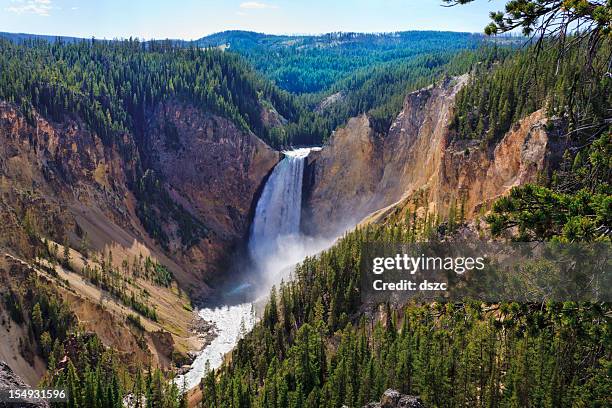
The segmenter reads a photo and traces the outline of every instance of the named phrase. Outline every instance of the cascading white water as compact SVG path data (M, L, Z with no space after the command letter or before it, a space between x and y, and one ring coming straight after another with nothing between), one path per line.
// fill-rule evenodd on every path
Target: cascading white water
M283 152L285 156L272 172L258 201L249 239L248 248L252 259L255 264L258 284L251 300L255 301L258 296L267 294L272 285L284 278L284 272L290 271L291 267L303 260L306 256L313 255L331 244L332 240L317 240L303 236L300 232L301 204L302 200L302 184L305 160L311 151L318 148L306 148ZM201 351L186 374L175 377L175 383L181 388L191 389L197 385L206 373L206 368L215 369L221 365L223 355L231 350L243 334L241 328L248 331L255 325L252 302L235 305L201 309L198 315L215 326L217 337ZM238 286L249 288L249 283Z
M255 324L256 319L250 303L229 306L224 306L212 308L205 308L198 311L199 316L204 320L214 325L216 333L215 337L198 355L191 365L191 369L183 375L177 376L174 381L180 390L189 390L199 385L201 380L206 373L207 369L215 369L222 365L224 355L232 350L245 331L250 331Z
M249 241L249 251L255 266L258 284L254 294L266 296L272 286L287 278L294 266L308 256L316 254L331 244L331 240L317 239L303 235L300 230L303 179L305 160L312 151L321 150L318 148L304 148L285 152L285 158L277 165L266 184L257 205Z
M298 149L285 152L285 158L276 166L266 184L257 205L249 241L249 250L254 262L260 263L278 250L283 240L294 238L300 233L300 226L303 176L305 159L312 149Z

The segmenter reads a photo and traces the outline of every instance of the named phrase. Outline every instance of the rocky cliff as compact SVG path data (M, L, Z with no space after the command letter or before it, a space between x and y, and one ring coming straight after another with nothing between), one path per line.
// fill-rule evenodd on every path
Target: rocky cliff
M0 215L5 221L0 226L0 245L10 251L29 256L33 255L28 235L44 236L59 242L66 240L74 248L85 242L90 250L101 252L115 246L118 256L153 255L170 268L183 288L196 292L202 289L204 280L222 258L248 231L250 206L263 180L279 159L278 154L251 133L240 129L224 118L203 113L191 106L173 103L158 106L148 114L149 119L142 139L126 133L110 146L90 131L78 117L56 124L36 114L33 123L28 123L13 104L0 101Z
M198 270L197 276L201 277L214 268L228 252L248 234L252 204L266 177L279 160L280 155L251 133L240 130L232 122L218 116L204 115L194 107L173 103L158 106L152 115L147 136L152 167L161 177L171 198L204 227L203 239L198 243L196 234L186 240L178 235L189 227L175 222L165 223L170 236L175 236L171 243L171 252L176 253L191 270ZM198 244L190 245L194 238Z
M28 121L14 104L0 101L0 250L9 266L0 263L1 296L19 285L25 278L6 272L14 269L13 264L48 283L76 317L82 329L96 332L102 341L130 360L164 367L184 363L187 354L203 345L203 336L191 330L197 325L187 293L194 298L207 295L207 281L220 274L224 257L243 241L248 232L252 204L266 177L279 159L279 154L250 132L239 128L227 119L207 113L188 105L173 101L158 105L147 113L146 127L141 135L124 133L108 144L90 130L80 118L72 116L58 124L36 113ZM36 352L39 347L31 343L25 352L18 342L31 337L26 326L12 321L3 302L0 306L1 330L9 339L0 349L0 357L30 384L36 384L44 371L44 363ZM178 282L158 283L153 276L157 264L165 266ZM39 257L50 248L56 259Z
M302 228L310 235L334 235L346 227L355 225L366 214L376 206L372 202L383 174L382 150L384 144L382 138L373 131L365 114L348 121L346 126L335 131L329 143L320 152L311 152L306 167L303 200Z
M419 397L412 396L401 394L397 391L392 389L387 389L383 394L381 398L380 402L376 402L370 403L362 408L424 408L424 405Z
M550 154L550 142L546 127L547 121L542 111L535 112L518 123L495 145L486 146L482 143L453 138L449 129L455 95L467 83L467 74L412 93L406 97L403 108L386 135L379 135L374 132L366 115L351 120L346 127L337 131L323 150L310 158L307 174L307 189L303 213L305 231L313 235L332 234L375 211L372 220L385 214L385 209L401 202L412 201L418 196L420 204L425 210L445 217L452 205L462 206L468 216L478 211L496 198L508 192L511 187L535 180L546 169Z

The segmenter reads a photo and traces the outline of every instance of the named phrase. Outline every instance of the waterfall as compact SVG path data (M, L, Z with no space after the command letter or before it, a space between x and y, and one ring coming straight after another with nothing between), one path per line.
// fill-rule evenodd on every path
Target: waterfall
M224 354L231 351L242 335L241 327L248 331L254 326L256 319L254 315L252 302L267 295L272 285L285 278L295 264L331 245L332 241L305 237L300 231L303 175L305 160L310 152L319 148L306 148L283 152L286 156L276 166L265 185L257 205L247 248L256 267L248 273L253 275L255 283L241 283L232 291L244 291L248 289L249 300L245 303L206 308L199 310L200 317L214 325L217 336L200 352L187 373L176 377L174 381L182 390L183 385L188 389L197 386L205 374L206 368L217 369L222 363Z
M302 193L302 185L305 159L312 149L299 149L285 152L285 158L275 167L266 184L257 205L249 240L249 251L255 263L260 263L279 250L285 241L295 239L300 235L300 228Z

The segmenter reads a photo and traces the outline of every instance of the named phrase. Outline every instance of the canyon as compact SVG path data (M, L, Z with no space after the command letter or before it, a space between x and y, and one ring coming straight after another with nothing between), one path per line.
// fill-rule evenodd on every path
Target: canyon
M253 200L264 179L281 156L251 133L240 129L230 121L178 102L161 105L150 112L145 141L131 134L124 134L121 142L109 147L76 116L58 124L35 113L35 123L29 122L12 103L0 102L0 247L8 261L0 263L4 283L1 295L8 296L19 291L20 280L36 276L46 282L59 297L66 301L85 329L96 332L105 343L134 361L166 368L186 359L189 353L202 347L207 334L194 332L194 327L202 326L192 312L191 299L203 298L211 290L206 281L223 278L222 260L248 235ZM112 294L94 285L77 272L86 266L119 271L143 261L161 264L171 272L176 284L166 287L138 277L129 287L144 294L144 302L156 311L157 321L140 316L145 335L143 344L139 330L134 330L129 321L134 312ZM31 384L36 384L43 372L39 360L22 359L18 346L27 332L14 326L0 352L0 357ZM70 270L57 264L51 274L46 263L36 261L41 245L38 237L44 237L47 247L55 247L58 254L69 246ZM166 240L153 237L142 221L143 209L154 215ZM187 241L181 234L188 226L193 233ZM4 306L0 311L5 322L11 320ZM8 271L22 269L18 278ZM148 171L141 170L146 159Z
M178 296L170 289L139 283L157 295L151 300L162 314L159 324L144 318L148 345L132 357L145 362L152 356L159 366L169 366L174 351L185 354L211 342L193 334L190 308L179 292L184 291L194 301L204 300L213 292L211 283L225 282L234 254L245 251L249 237L260 235L259 240L251 239L250 252L270 252L261 242L271 242L270 233L279 234L272 218L257 225L258 201L275 192L265 190L266 182L275 183L274 170L283 165L297 183L291 190L301 189L299 202L292 204L290 215L284 209L270 209L272 216L279 211L294 221L280 220L286 235L301 234L318 243L283 268L332 244L335 238L362 222L378 222L410 203L423 212L446 217L451 206L461 202L468 219L487 210L492 201L508 192L511 187L533 181L546 172L556 153L553 134L547 130L545 113L540 110L519 121L497 144L489 148L474 141L455 139L449 129L455 95L470 79L467 75L445 80L407 95L402 110L386 134L376 133L367 114L352 118L320 149L309 151L290 167L292 153L283 154L269 147L252 132L242 130L228 120L176 101L160 104L148 113L146 136L124 135L123 143L108 147L76 117L58 124L35 114L35 124L29 124L12 103L0 102L0 216L5 220L0 226L0 245L6 253L25 259L35 258L34 245L23 221L27 219L35 220L35 232L72 248L74 258L87 260L87 253L111 254L116 267L139 256L150 257L169 268L177 282ZM110 312L105 325L85 324L92 331L99 332L106 344L129 353L137 351L136 336L122 320L130 313L112 302L100 307L86 282L79 284L78 278L66 270L60 274L71 283L69 289L59 290L82 321ZM227 308L218 324L250 316L250 307ZM143 223L142 209L159 221L156 237ZM32 382L37 376L20 363L13 368ZM236 331L227 340L221 351L228 352L239 335ZM189 379L190 386L196 384L204 366L201 360L198 377ZM38 275L55 280L41 269L33 267ZM166 299L170 304L164 310L159 299ZM205 314L204 320L214 320L218 315ZM115 337L104 335L109 329L119 334Z

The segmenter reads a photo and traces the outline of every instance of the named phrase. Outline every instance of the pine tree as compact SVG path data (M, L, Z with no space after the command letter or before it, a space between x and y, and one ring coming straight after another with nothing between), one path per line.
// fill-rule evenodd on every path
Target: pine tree
M39 303L36 303L33 308L32 311L32 317L31 317L34 330L37 336L40 336L44 328L43 318L42 315L41 308Z

